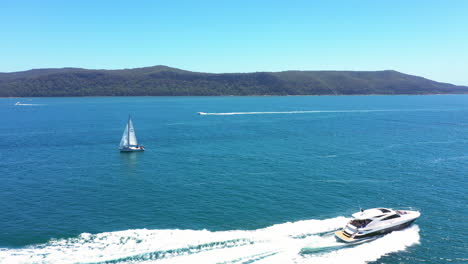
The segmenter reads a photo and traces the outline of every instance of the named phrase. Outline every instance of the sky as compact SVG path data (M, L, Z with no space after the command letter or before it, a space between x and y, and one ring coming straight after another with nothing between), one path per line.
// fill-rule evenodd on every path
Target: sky
M289 70L385 70L390 69L439 81L468 86L468 0L414 0L410 1L346 0L303 0L276 1L250 0L223 1L219 0L124 1L88 0L73 1L53 0L0 0L0 73L42 68L76 67L94 69L118 69L165 65L192 71L221 73L228 72L280 71Z

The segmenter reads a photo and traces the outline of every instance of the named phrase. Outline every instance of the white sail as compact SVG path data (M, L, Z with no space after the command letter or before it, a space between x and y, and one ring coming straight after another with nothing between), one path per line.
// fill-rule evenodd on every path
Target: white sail
M120 142L120 148L125 147L129 145L128 130L128 122L125 127L124 132L122 138Z
M132 121L129 117L128 126L128 145L133 146L137 146L138 144L138 142L135 133Z

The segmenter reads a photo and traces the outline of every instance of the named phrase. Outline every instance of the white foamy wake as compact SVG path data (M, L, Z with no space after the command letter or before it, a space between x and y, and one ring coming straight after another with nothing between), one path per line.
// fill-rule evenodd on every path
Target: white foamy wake
M221 231L213 232L205 230L131 230L96 234L94 235L85 233L75 238L54 240L44 244L14 249L0 248L0 263L132 263L259 263L344 263L343 259L348 263L365 263L379 258L384 255L405 249L405 248L419 242L419 230L417 226L401 231L395 232L373 241L352 247L336 242L332 232L341 227L349 220L343 217L322 220L310 220L274 225L266 228L255 230ZM326 251L311 251L303 253L304 248L320 249L326 247Z
M16 106L40 106L45 104L29 104L17 102L18 103L13 104Z
M271 114L294 114L317 113L359 113L382 112L402 112L425 111L451 111L446 109L445 110L429 109L382 109L380 110L322 110L300 111L280 111L258 112L234 112L216 113L198 112L199 115L250 115Z
M316 255L306 256L297 263L308 263L327 264L338 263L357 264L361 264L377 260L383 256L396 252L405 250L408 247L419 243L419 227L415 225L404 230L393 232L370 242L364 243L354 247L347 247L321 255Z

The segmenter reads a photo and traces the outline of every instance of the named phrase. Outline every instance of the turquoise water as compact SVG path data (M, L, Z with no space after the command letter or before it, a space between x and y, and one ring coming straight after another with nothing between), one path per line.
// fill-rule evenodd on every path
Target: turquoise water
M0 263L153 263L343 263L468 263L467 181L468 169L468 95L438 95L427 96L176 97L46 98L0 98L0 111L3 121L0 129ZM371 242L351 247L343 246L334 240L331 232L345 224L349 216L360 208L385 207L409 207L420 209L422 216L411 228L393 233ZM128 115L132 114L138 140L147 148L144 153L119 153L117 149ZM226 113L222 115L197 115L196 112ZM25 105L14 105L18 100Z

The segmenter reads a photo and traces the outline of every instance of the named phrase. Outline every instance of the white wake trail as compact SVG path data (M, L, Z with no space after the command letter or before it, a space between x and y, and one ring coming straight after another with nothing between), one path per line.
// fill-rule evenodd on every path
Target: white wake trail
M278 111L256 112L222 112L218 113L214 112L213 113L205 112L198 112L199 115L252 115L273 114L296 114L319 113L361 113L384 112L405 112L428 111L451 111L451 109L439 110L441 109L379 109L381 110L375 109L369 109L367 110L321 110L299 111Z
M336 242L332 232L345 224L349 219L341 217L322 220L309 220L280 224L257 230L210 231L204 230L149 230L145 229L103 233L93 235L85 233L75 238L54 240L44 244L14 249L0 248L0 263L100 263L104 262L121 263L268 263L338 263L345 259L350 263L365 263L379 258L384 255L401 250L419 241L419 229L415 227L390 234L374 241L350 248L344 244ZM332 248L324 253L302 253L302 248Z
M18 102L13 105L18 106L41 106L46 104L27 104Z

